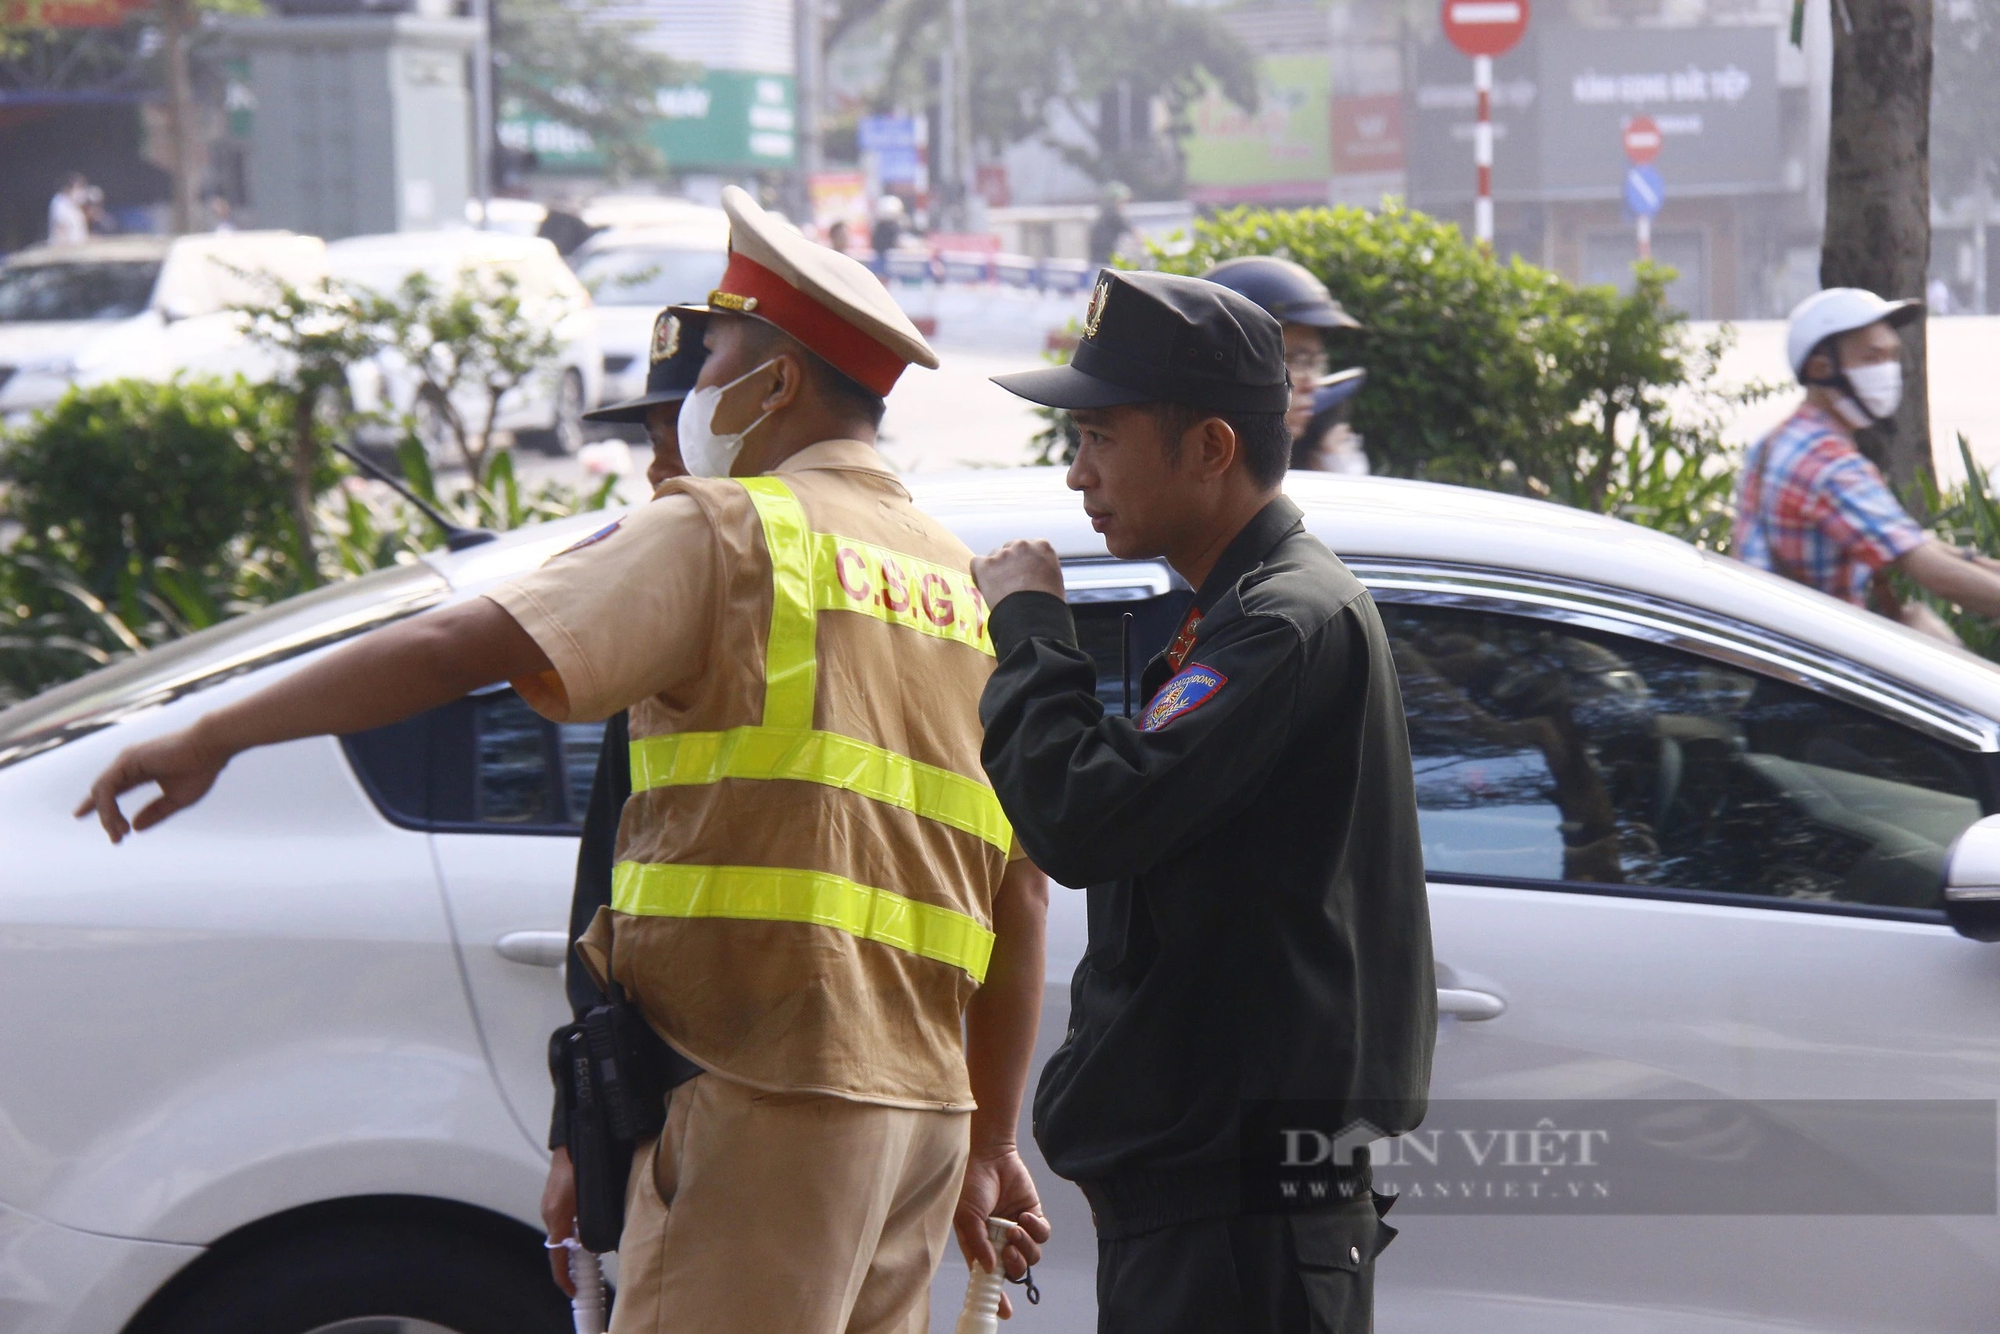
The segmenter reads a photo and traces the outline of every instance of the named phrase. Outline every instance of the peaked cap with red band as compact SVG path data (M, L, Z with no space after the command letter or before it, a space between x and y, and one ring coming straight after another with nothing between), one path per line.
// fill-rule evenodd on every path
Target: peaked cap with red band
M732 186L723 190L722 203L731 223L729 263L719 286L710 293L706 307L685 308L750 315L781 329L872 392L886 396L906 366L913 363L935 370L939 363L934 352L882 284L862 263L810 241L767 213L742 189Z

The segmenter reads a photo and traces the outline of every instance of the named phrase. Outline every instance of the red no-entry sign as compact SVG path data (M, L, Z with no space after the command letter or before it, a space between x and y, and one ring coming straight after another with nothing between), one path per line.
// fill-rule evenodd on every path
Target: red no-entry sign
M1441 16L1444 34L1456 49L1469 56L1499 56L1510 50L1519 42L1528 25L1530 14L1529 0L1442 0Z
M1622 137L1623 146L1628 158L1633 164L1642 166L1654 162L1660 154L1662 143L1662 135L1657 123L1649 116L1639 115L1634 117L1626 124Z

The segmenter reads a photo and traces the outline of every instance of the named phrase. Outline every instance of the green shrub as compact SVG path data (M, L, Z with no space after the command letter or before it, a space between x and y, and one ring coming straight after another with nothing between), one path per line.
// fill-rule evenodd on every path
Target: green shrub
M167 384L125 380L72 391L8 444L0 464L9 492L7 514L23 526L22 543L34 550L63 554L79 581L101 597L109 597L162 562L186 571L208 570L238 536L281 547L293 536L283 501L287 464L282 404L242 381L184 380Z
M0 463L6 498L0 516L18 526L0 557L0 697L21 697L126 654L201 628L297 589L296 529L285 506L286 426L281 401L243 382L193 379L166 383L121 381L74 390L6 442Z
M1333 335L1334 364L1365 366L1370 376L1353 415L1375 472L1533 495L1624 517L1719 550L1726 541L1730 480L1720 430L1726 409L1768 390L1726 395L1707 387L1728 336L1697 344L1664 298L1671 270L1641 265L1629 296L1608 287L1580 287L1518 258L1504 263L1466 239L1457 227L1395 204L1374 212L1349 206L1280 212L1241 208L1198 223L1190 247L1180 253L1153 252L1162 270L1196 275L1228 257L1269 253L1293 259L1316 273L1366 330ZM1068 454L1059 422L1037 442L1048 462Z
M1919 477L1921 504L1909 507L1940 541L1959 548L1977 551L1989 559L2000 559L2000 492L1996 492L1991 474L1976 462L1965 434L1959 433L1957 443L1966 473L1966 482L1947 491L1939 487L1927 469ZM1904 601L1922 601L1943 617L1968 649L1991 660L2000 661L2000 623L1966 611L1921 588L1904 576L1895 576L1895 593Z
M115 660L299 592L312 584L411 560L443 543L431 519L387 489L352 476L338 456L327 454L313 480L312 557L302 559L293 512L293 397L235 382L184 380L169 384L122 382L74 391L0 450L0 707ZM439 490L416 441L401 450L412 488L461 525L502 530L606 505L616 479L586 491L551 481L523 488L506 453L493 458L484 483Z

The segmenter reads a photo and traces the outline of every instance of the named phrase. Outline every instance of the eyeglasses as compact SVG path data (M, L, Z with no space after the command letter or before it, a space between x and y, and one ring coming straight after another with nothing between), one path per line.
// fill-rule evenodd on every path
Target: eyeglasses
M1323 352L1296 352L1286 356L1285 363L1289 373L1295 382L1318 379L1326 373L1329 361Z

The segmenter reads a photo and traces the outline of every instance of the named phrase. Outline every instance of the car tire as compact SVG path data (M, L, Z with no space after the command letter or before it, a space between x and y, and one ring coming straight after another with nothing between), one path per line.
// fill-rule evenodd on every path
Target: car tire
M520 432L519 438L523 443L553 457L574 456L585 441L585 423L582 416L586 410L584 384L580 374L573 369L564 372L556 390L554 418L549 429Z
M359 1222L299 1233L261 1247L210 1275L148 1327L159 1334L563 1334L572 1327L569 1303L553 1283L539 1253L474 1234L461 1234L422 1224Z

